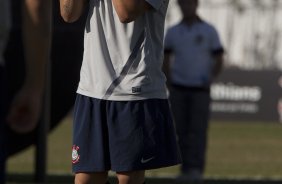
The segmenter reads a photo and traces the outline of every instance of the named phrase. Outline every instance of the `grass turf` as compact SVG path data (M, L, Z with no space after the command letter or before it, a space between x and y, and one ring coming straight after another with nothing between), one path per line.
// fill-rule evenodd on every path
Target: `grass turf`
M252 179L253 180L278 180L282 179L282 146L281 142L282 138L282 125L278 123L254 122L217 122L213 121L210 123L208 148L207 155L207 161L205 177L212 181L224 179L240 180L240 181ZM71 119L67 117L57 129L52 132L48 139L48 174L53 175L71 175ZM8 173L13 174L17 173L24 174L29 174L33 172L34 160L34 148L32 147L10 158L8 162ZM156 170L148 171L147 174L148 177L175 177L178 173L179 166L175 166Z

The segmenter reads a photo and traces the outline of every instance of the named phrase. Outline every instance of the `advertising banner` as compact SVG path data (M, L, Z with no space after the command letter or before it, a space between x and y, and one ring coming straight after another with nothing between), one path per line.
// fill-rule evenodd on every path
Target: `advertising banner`
M236 121L240 120L245 121L253 121L282 122L282 72L270 70L264 71L248 71L233 69L225 69L219 77L214 82L211 87L211 96L212 100L211 107L211 118L219 120L225 120Z

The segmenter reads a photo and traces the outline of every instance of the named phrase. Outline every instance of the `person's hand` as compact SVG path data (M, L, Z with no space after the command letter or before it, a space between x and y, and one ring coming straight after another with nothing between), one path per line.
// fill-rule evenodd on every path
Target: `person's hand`
M36 128L41 112L42 93L38 90L27 87L23 87L16 95L11 105L10 110L7 117L7 122L13 131L17 132L18 133L26 133L30 132Z

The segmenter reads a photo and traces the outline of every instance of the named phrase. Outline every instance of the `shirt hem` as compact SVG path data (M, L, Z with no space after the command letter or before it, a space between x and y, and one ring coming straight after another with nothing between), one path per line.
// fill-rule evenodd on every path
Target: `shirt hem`
M103 98L102 96L96 95L88 91L85 91L81 89L77 89L77 93L82 95L98 99L107 100L116 101L134 101L138 100L155 99L168 99L166 92L167 91L162 92L158 92L147 94L133 95L115 96L113 95L109 97L106 99Z

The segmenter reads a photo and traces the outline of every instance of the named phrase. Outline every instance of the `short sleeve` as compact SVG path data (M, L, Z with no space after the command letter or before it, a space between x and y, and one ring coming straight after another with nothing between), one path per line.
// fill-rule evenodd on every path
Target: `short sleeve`
M211 45L212 49L211 47L213 53L219 53L224 51L222 50L224 50L220 40L219 34L218 33L214 27L211 27L210 35L211 37Z
M173 38L172 38L173 36L172 29L168 29L168 30L165 36L164 43L164 48L165 52L171 52L173 49Z

